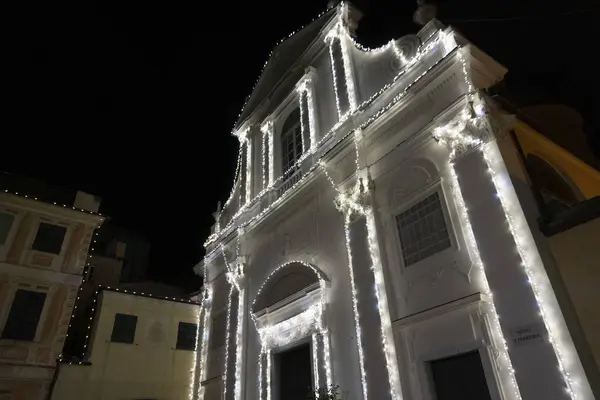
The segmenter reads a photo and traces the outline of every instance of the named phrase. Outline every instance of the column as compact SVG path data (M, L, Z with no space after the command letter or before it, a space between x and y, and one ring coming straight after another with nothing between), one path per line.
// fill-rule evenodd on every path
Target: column
M393 399L388 371L386 367L387 363L381 332L381 317L377 311L379 306L377 296L375 292L376 282L371 268L372 263L369 251L369 235L367 227L367 218L363 215L356 215L352 221L348 219L347 228L347 240L349 264L353 293L355 297L354 304L355 320L358 325L357 330L357 340L363 385L363 391L364 399Z
M457 157L453 164L464 201L467 206L469 218L499 318L503 335L507 342L509 353L519 390L523 399L567 399L571 398L565 388L565 381L559 369L559 362L549 338L547 329L527 274L523 267L524 263L520 253L496 187L491 177L488 164L482 151L473 151ZM497 152L497 146L495 142L484 144L484 149L489 148ZM502 178L512 188L508 174L504 171ZM528 234L524 231L516 234ZM537 248L531 249L537 252Z

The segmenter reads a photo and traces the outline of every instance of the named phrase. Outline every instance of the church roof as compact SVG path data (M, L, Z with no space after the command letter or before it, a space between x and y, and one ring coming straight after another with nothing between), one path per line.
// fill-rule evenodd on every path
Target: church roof
M277 83L295 63L311 44L319 35L321 31L336 14L337 7L330 7L323 13L310 23L291 34L274 47L252 91L248 97L237 119L234 129L237 129L252 113L271 92L275 88Z

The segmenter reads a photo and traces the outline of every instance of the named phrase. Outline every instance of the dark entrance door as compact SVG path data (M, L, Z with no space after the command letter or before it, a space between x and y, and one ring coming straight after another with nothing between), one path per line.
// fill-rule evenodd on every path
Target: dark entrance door
M310 344L305 344L276 355L279 372L279 380L278 389L279 393L278 400L306 400L307 395L313 391L312 384L312 374L311 359Z
M448 358L438 360L430 362L431 372L435 387L436 397L437 400L491 400L479 352L475 351Z

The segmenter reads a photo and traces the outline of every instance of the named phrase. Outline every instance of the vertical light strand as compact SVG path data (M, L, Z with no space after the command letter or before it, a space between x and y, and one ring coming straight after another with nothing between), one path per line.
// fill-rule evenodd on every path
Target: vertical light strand
M585 399L590 396L584 392L590 392L585 386L585 379L575 378L575 375L581 375L571 371L578 369L576 351L570 337L562 314L544 267L536 245L509 176L503 164L503 160L496 143L492 142L483 146L482 151L507 221L510 232L514 240L517 251L521 259L521 265L525 272L537 303L538 309L548 333L548 338L556 357L559 370L563 378L566 391L571 399Z
M322 334L323 340L323 348L324 356L323 356L325 364L326 380L326 386L329 388L332 384L332 379L331 364L330 355L329 332L325 330Z
M198 349L200 342L200 328L205 299L204 300L204 295L196 316L196 323L197 327L196 331L195 344L193 355L192 368L191 372L191 376L189 388L188 397L191 400L195 400L195 394L196 376L198 368L198 359L197 355Z
M198 385L198 399L203 400L204 396L204 390L201 383L206 379L207 369L207 361L210 332L210 320L212 308L212 289L208 285L205 294L206 297L204 302L205 306L204 313L203 330L203 334L200 359L200 381ZM206 264L205 266L205 280L206 278Z
M349 108L348 112L351 114L356 110L357 104L357 98L355 88L355 81L354 83L352 64L348 48L348 44L343 35L338 33L338 39L340 42L345 78L348 96ZM347 6L344 2L344 6L347 7Z
M249 204L252 198L252 143L250 137L246 137L246 166L245 171L246 175L245 180L246 178L246 191L245 196L246 194L245 204Z
M230 336L230 323L231 317L232 299L234 287L233 283L231 283L230 290L228 296L227 314L226 323L226 330L225 353L224 361L223 378L223 399L227 399L227 393L228 379L227 381L229 358Z
M315 107L313 96L313 87L312 80L307 81L307 87L306 91L308 112L309 119L310 141L310 148L312 152L316 147L316 141L317 143L316 134L316 122L315 117L316 119L315 111L314 107Z
M316 333L312 333L312 344L311 349L312 347L313 366L314 384L314 388L313 392L318 391L320 385L319 380L319 368L318 345L318 337Z
M237 324L236 347L235 383L235 390L234 394L236 400L241 400L242 390L242 384L241 379L243 356L243 326L244 320L245 298L245 289L238 289L238 307Z
M302 151L303 153L307 151L306 141L305 138L307 126L305 126L304 121L304 114L308 111L304 110L303 104L304 90L298 90L297 93L299 107L300 113L300 123L301 133Z
M267 378L267 400L271 400L271 360L272 356L271 349L268 349L266 353L267 363L266 380Z
M375 216L372 207L369 207L365 215L367 226L369 251L371 259L371 266L375 282L375 292L378 304L381 326L381 336L383 351L385 356L387 369L390 382L390 392L392 399L402 399L402 393L398 368L395 348L387 298L384 275L381 259L379 246L377 241Z
M340 98L339 100L340 93L339 89L337 85L337 76L335 64L335 60L333 50L333 43L335 39L333 36L328 36L326 40L328 41L328 47L330 58L330 62L332 73L334 92L335 92L336 106L338 114L338 118L341 119L342 117L342 112L340 104ZM332 28L335 29L337 28Z
M515 400L520 400L521 396L510 357L508 351L507 344L501 328L498 315L494 303L493 295L489 286L484 266L470 221L470 219L453 163L449 162L448 172L450 179L450 185L459 216L468 252L473 263L477 267L480 272L481 284L481 289L488 299L488 304L491 311L490 316L491 321L494 345L499 354L498 360L500 361L502 369L506 372L505 378L508 378L512 388L512 398Z
M352 302L354 315L356 335L357 346L359 358L359 365L361 376L361 382L363 393L363 400L368 400L368 392L365 367L364 362L364 354L362 344L362 334L360 324L360 318L358 308L357 292L353 269L353 261L350 240L350 212L346 212L344 216L344 220L345 238L348 261L349 275L351 287Z
M264 371L263 370L263 360L264 350L261 346L261 350L259 354L258 366L259 368L258 382L258 386L259 400L263 400L263 383L262 385Z

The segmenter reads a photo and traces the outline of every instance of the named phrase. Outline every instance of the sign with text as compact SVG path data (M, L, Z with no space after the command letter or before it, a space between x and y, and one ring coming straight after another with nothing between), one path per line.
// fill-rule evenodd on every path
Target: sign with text
M542 342L543 340L545 329L542 323L533 323L531 324L525 325L514 328L511 330L511 334L512 340L514 345L526 345L531 344L535 342Z

